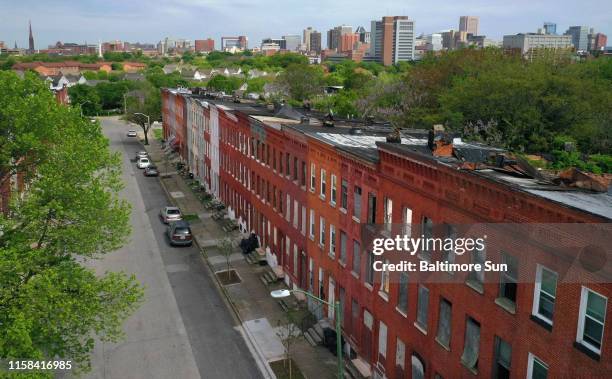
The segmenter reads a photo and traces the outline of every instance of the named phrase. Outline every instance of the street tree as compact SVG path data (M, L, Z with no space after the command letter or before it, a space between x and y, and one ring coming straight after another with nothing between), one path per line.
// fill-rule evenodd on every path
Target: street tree
M234 246L231 239L226 237L219 242L218 246L219 250L224 258L225 258L227 270L226 268L228 284L231 280L231 256L234 251Z
M122 324L143 299L143 290L134 277L120 272L96 274L86 263L122 246L130 234L129 215L131 206L118 196L122 186L120 157L109 150L109 143L102 133L100 125L81 118L79 109L58 105L46 85L33 74L26 74L23 80L11 72L0 72L0 178L3 182L16 175L23 179L25 191L10 195L10 211L0 215L0 326L0 359L16 358L45 359L71 359L78 372L90 370L90 355L96 338L105 341L118 341L122 336Z
M161 119L161 94L159 89L147 83L144 83L141 89L130 92L126 94L126 109L127 113L125 116L126 120L134 123L140 126L144 134L144 144L148 146L148 133L151 127L151 123Z
M280 341L283 347L284 357L283 363L285 368L288 364L288 378L293 379L293 370L292 363L293 349L296 343L302 339L303 335L300 329L295 323L294 311L289 310L285 315L284 319L277 322L276 334Z
M321 68L313 65L292 63L278 76L276 81L283 89L286 95L292 99L298 101L302 101L313 97L322 93L324 81L323 72Z

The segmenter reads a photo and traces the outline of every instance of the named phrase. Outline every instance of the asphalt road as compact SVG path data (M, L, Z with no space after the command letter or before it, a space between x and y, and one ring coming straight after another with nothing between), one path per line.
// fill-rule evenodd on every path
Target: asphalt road
M128 244L119 250L109 254L99 261L87 262L99 273L122 270L128 273L134 273L139 281L145 285L145 302L125 324L126 339L117 344L97 342L92 361L92 371L87 378L258 378L262 376L231 315L199 255L196 247L169 247L164 234L165 227L158 218L159 209L168 203L158 178L146 178L130 159L142 148L137 140L126 136L127 127L123 122L113 118L107 118L102 121L104 132L111 140L111 148L123 155L123 178L126 186L121 195L132 204L132 236Z

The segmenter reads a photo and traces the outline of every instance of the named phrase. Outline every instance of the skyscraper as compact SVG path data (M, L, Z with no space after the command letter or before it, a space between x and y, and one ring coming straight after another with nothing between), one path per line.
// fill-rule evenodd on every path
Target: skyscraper
M317 53L321 52L322 43L321 38L321 33L315 30L310 33L310 42L309 51L313 51Z
M406 16L384 16L381 21L372 20L371 27L371 34L370 55L386 66L395 64L401 61L407 61L414 60L415 40L415 22Z
M297 51L301 39L299 35L286 35L281 37L286 41L285 44L285 49L289 51Z
M459 31L468 33L466 34L479 35L479 17L475 16L461 16L459 23Z
M30 20L29 25L29 45L28 52L32 55L35 51L34 39L32 31L31 22Z
M312 27L307 27L307 28L303 30L303 41L302 41L305 47L306 51L311 51L311 33L314 31Z
M544 26L543 24L545 34L554 35L556 34L556 23L548 22L544 22Z
M572 26L566 31L565 35L571 36L574 47L577 51L587 51L588 47L588 40L589 28L586 26Z
M329 49L336 50L340 49L342 47L342 37L349 34L353 35L352 26L341 25L329 30L327 36L328 38L327 43Z

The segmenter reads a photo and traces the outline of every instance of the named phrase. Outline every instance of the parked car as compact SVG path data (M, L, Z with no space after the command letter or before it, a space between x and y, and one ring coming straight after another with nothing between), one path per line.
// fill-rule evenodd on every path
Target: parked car
M141 158L146 158L148 157L148 153L145 151L140 151L136 153L136 158L137 160Z
M152 165L146 167L143 173L145 175L143 176L154 177L159 176L159 172L156 166Z
M137 163L137 167L140 169L143 169L149 167L151 164L150 160L146 157L143 157L139 159Z
M191 246L193 242L193 238L191 230L189 224L185 221L179 221L171 222L168 226L166 232L169 242L171 246Z
M137 134L135 130L128 130L127 135L127 137L136 137L137 135Z
M175 221L179 221L182 220L182 215L179 208L170 206L165 206L167 207L162 208L160 212L160 217L162 221L163 222L167 224L167 223Z

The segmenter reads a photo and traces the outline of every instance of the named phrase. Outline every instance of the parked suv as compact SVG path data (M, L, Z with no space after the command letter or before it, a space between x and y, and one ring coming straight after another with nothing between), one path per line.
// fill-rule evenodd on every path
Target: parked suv
M189 224L185 221L177 221L169 223L166 233L169 240L170 246L191 246L193 241L193 236Z

